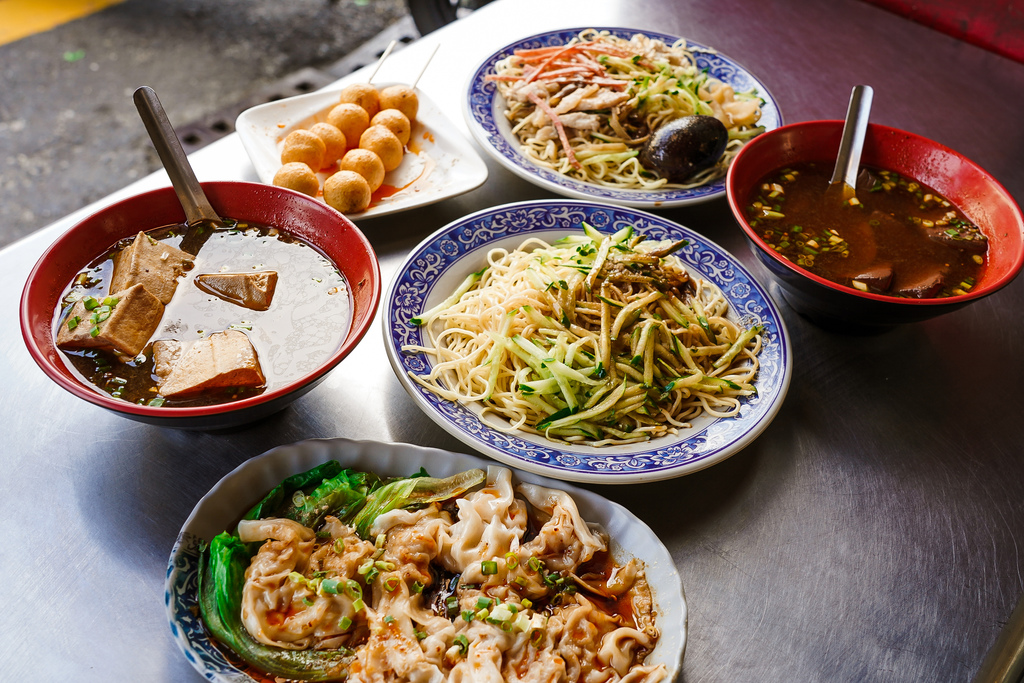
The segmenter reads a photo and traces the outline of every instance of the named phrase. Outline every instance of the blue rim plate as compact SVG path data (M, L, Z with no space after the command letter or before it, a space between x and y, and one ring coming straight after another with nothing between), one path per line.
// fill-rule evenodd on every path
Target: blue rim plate
M420 408L441 427L472 448L513 467L562 480L608 484L636 483L668 479L697 471L726 459L748 445L766 428L781 407L791 379L791 349L783 319L768 293L733 256L696 232L664 218L638 210L578 200L536 200L490 208L456 220L429 236L411 252L391 283L384 302L383 328L386 352L398 378ZM470 274L484 267L487 250L498 247L512 249L531 236L551 241L573 232L579 232L582 220L608 234L629 224L655 241L687 239L689 244L676 253L691 272L719 286L729 303L731 315L745 325L762 324L765 328L755 395L744 399L739 417L718 419L705 416L693 421L691 429L643 443L597 447L556 443L525 432L510 434L495 429L479 419L479 405L463 405L444 400L414 382L408 373L423 375L429 371L429 357L401 351L405 345L424 345L422 330L408 320L444 300Z
M486 468L487 462L475 456L406 444L357 441L337 438L308 440L275 448L247 461L222 478L197 504L179 533L168 562L164 601L172 636L192 666L208 680L223 683L252 683L256 680L226 658L210 638L199 615L197 597L197 575L200 543L233 526L241 515L284 478L335 458L346 467L375 472L383 476L407 476L425 466L433 476L443 477L474 468ZM646 524L622 506L592 492L513 470L513 479L570 492L585 520L600 523L612 538L612 556L623 561L632 556L643 561L657 611L657 624L662 636L645 663L665 665L670 681L679 673L687 638L687 608L680 578L669 551Z
M481 146L508 170L533 183L555 193L576 198L599 200L616 204L641 208L670 208L703 202L725 195L725 176L705 185L691 189L639 190L617 190L579 181L536 165L519 151L519 145L504 114L504 100L493 83L485 80L486 75L493 72L496 63L509 56L517 49L530 49L564 44L587 28L594 28L628 40L638 32L670 44L679 41L679 37L646 30L608 27L579 27L536 34L505 46L484 60L469 78L463 112L472 135ZM782 125L781 113L775 100L765 85L737 62L709 47L687 40L687 48L695 54L698 69L707 69L710 76L730 85L738 92L755 89L764 101L760 123L769 131Z

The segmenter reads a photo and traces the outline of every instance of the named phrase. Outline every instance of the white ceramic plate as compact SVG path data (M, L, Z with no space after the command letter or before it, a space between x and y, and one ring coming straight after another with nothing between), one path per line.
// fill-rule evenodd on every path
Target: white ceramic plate
M464 106L464 115L471 133L480 145L508 170L545 189L565 196L602 201L641 208L670 208L707 201L725 195L725 177L720 178L705 185L688 189L635 190L615 189L580 181L536 165L519 151L520 146L504 113L507 105L493 83L486 80L487 74L493 73L497 62L513 54L515 50L563 45L587 28L594 28L628 40L636 33L642 33L671 45L680 37L651 31L611 27L579 27L547 32L527 37L505 46L484 60L469 78ZM782 118L777 104L765 85L735 61L709 47L687 40L687 48L694 53L697 67L708 72L710 76L732 86L737 93L755 89L764 102L759 123L769 130L782 126Z
M386 215L430 204L465 193L481 185L487 179L487 168L482 159L442 113L436 104L418 88L419 109L401 166L385 175L383 189L376 192L369 208L361 213L347 214L354 220ZM291 131L325 121L327 113L337 103L340 90L331 89L293 97L256 106L241 113L236 122L236 129L261 181L270 185L281 164L280 158L284 139ZM328 174L321 172L318 176L322 186ZM380 89L391 83L374 84Z
M480 211L444 226L413 249L391 283L382 305L385 347L398 378L420 408L441 427L471 447L509 465L557 479L608 484L637 483L671 478L694 472L726 459L748 445L767 427L782 405L791 378L791 354L784 321L769 295L736 258L701 235L665 218L637 210L578 200L545 200L514 203ZM760 323L765 329L755 385L758 394L743 398L739 416L717 419L706 415L691 421L692 428L646 442L600 447L555 442L530 433L499 431L480 419L481 403L466 405L444 400L412 380L408 374L428 374L430 361L427 355L402 352L404 345L424 346L423 332L409 320L443 301L468 275L484 267L488 249L500 247L511 250L532 236L551 241L580 230L583 220L605 233L630 225L653 240L689 240L676 254L691 272L718 286L729 302L731 316L747 327Z
M194 667L209 680L227 683L253 683L252 678L229 662L209 638L199 615L196 592L199 543L236 524L238 518L284 478L334 458L344 466L388 476L406 476L424 467L432 476L445 477L473 468L485 468L492 463L477 457L411 445L332 439L304 441L274 449L245 462L223 478L199 501L180 532L169 559L165 595L165 604L173 637ZM514 471L514 480L563 489L573 496L585 521L599 522L610 535L615 559L638 558L644 562L653 595L661 637L646 663L664 664L672 681L679 671L686 643L687 610L680 580L670 553L648 526L623 507L596 494L541 477Z

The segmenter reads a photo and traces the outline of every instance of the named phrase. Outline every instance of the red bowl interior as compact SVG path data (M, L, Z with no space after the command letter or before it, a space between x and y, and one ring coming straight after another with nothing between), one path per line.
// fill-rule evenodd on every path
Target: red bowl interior
M119 240L138 232L185 221L185 215L172 188L165 188L130 197L103 209L81 221L56 240L41 257L28 277L21 301L21 330L31 356L49 377L75 395L100 406L141 419L150 418L187 420L259 407L275 401L283 405L287 397L320 380L346 356L360 340L373 319L379 302L381 286L378 261L367 239L351 221L333 209L302 194L274 186L241 182L210 182L201 184L215 210L222 216L272 225L306 240L331 259L347 279L352 299L352 319L348 335L334 354L316 370L287 385L253 397L219 405L181 408L142 406L115 399L82 381L68 366L54 343L53 318L62 294L75 275Z
M975 288L966 295L935 299L910 299L863 292L831 282L797 266L770 248L746 221L744 209L753 190L764 176L775 170L797 162L835 163L844 121L814 121L787 125L761 135L746 145L732 163L727 180L727 195L731 210L747 236L759 250L785 267L822 285L855 297L918 306L953 304L983 297L1008 284L1024 266L1024 217L1011 196L989 173L962 155L938 143L915 134L875 124L869 124L861 160L862 164L888 169L926 184L947 198L978 226L989 239L988 262Z

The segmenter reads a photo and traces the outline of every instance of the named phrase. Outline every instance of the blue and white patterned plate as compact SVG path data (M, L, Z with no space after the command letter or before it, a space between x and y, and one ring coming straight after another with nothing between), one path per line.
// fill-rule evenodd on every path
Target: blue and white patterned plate
M505 46L486 59L469 78L464 106L464 115L471 133L478 143L508 170L533 183L555 193L576 198L589 199L642 208L670 208L706 201L725 195L725 177L692 189L632 190L618 190L580 181L536 165L520 152L519 144L504 113L506 106L494 83L486 81L486 75L492 73L497 62L511 55L517 49L531 49L564 44L587 28L594 28L628 40L636 33L642 33L671 45L680 37L650 31L621 28L581 27L541 33ZM755 89L764 102L759 124L771 130L782 126L782 118L777 104L765 85L736 62L711 48L687 40L687 48L695 54L698 68L707 70L710 76L732 86L737 93Z
M339 439L312 439L276 448L246 461L221 479L197 504L180 532L169 559L165 589L165 605L172 635L192 666L208 680L223 683L255 683L255 679L227 658L211 639L202 622L197 601L197 575L200 543L235 525L242 514L285 478L330 460L337 460L344 466L385 476L408 476L425 466L432 476L445 477L473 468L486 468L489 462L474 456L405 444ZM687 637L687 608L679 575L667 548L644 522L620 505L597 494L537 476L513 471L514 481L533 483L570 492L585 520L598 523L610 534L613 557L624 563L630 556L644 561L662 636L645 663L666 665L667 680L674 680L681 665Z
M791 352L784 321L767 292L732 255L694 231L659 216L629 208L598 204L581 200L542 200L509 204L480 211L446 225L413 249L391 283L383 304L385 348L397 376L420 408L443 429L473 448L511 466L561 480L613 484L655 481L689 474L724 460L750 443L766 428L781 406L791 378ZM729 303L731 314L746 326L757 324L765 326L755 395L744 398L739 417L720 419L703 416L693 421L691 429L643 443L600 447L555 443L539 436L523 432L507 433L494 429L479 418L480 405L464 405L444 400L414 382L408 373L427 374L430 366L429 356L401 351L405 345L425 345L425 335L408 320L443 301L470 274L485 266L487 250L499 247L512 250L531 236L550 241L580 230L582 220L608 234L629 225L654 240L687 239L690 244L676 253L691 273L719 286Z

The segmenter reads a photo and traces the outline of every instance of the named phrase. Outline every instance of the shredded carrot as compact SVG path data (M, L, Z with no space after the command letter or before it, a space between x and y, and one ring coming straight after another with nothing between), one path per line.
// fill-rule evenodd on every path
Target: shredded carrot
M538 66L537 70L526 79L527 84L528 83L535 79L540 73L545 71L555 60L564 55L578 50L578 45L569 45L559 51L554 53Z
M553 46L541 48L527 49L518 49L513 53L518 57L532 61L539 61L553 53L561 52L568 48L578 49L584 46L593 45L588 41L587 43L576 43L569 45Z

